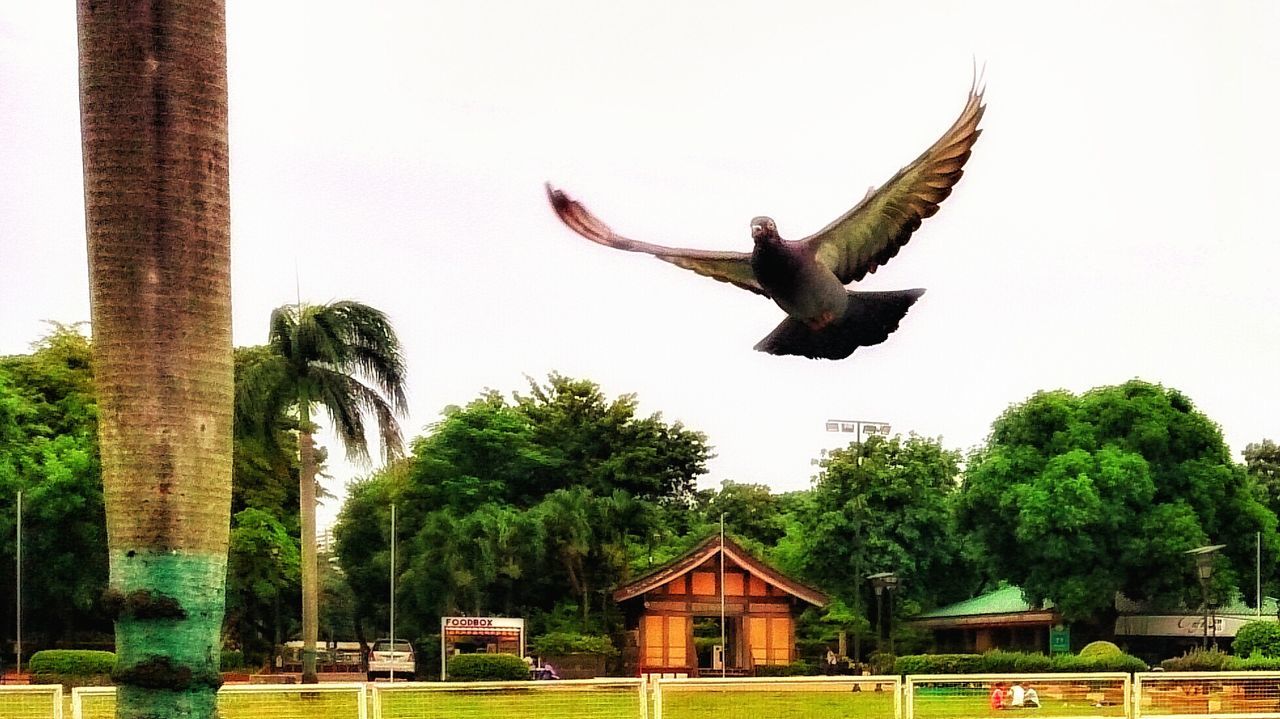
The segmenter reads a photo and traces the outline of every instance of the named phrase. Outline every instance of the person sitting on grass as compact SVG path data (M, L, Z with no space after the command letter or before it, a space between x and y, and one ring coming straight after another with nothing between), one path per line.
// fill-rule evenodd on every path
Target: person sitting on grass
M1025 693L1024 689L1019 682L1015 682L1010 691L1010 705L1014 708L1022 708L1024 705L1025 697Z
M1033 687L1029 686L1025 688L1024 701L1024 705L1033 708L1039 708L1040 704L1037 691Z
M989 705L991 709L996 710L1003 709L1006 701L1004 692L1001 684L997 682L993 685L991 693L989 697Z

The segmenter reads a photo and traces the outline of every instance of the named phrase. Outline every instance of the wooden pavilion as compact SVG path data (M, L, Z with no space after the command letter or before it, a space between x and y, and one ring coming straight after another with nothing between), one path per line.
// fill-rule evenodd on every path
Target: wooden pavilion
M821 592L791 579L756 558L732 541L715 534L672 562L617 589L612 596L624 612L628 629L637 632L638 652L635 669L642 675L688 676L753 675L757 666L788 664L796 658L794 618L808 605L825 606L829 599ZM725 646L700 660L694 641L694 622L699 619L720 619L723 611Z

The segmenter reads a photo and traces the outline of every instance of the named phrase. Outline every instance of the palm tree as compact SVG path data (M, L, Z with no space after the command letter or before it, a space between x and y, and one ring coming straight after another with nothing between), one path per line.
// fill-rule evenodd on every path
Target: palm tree
M94 360L99 406L99 431L110 562L108 601L116 613L117 717L207 717L215 715L226 572L232 466L233 371L231 333L229 212L225 16L222 0L172 0L149 4L82 0L77 3L81 121Z
M369 458L364 419L371 414L376 421L384 461L403 455L402 437L396 416L406 413L405 371L399 340L384 312L351 300L320 305L285 305L271 312L268 344L276 358L256 364L240 385L240 422L251 425L279 415L280 407L294 407L298 421L300 478L299 483L302 557L303 683L314 683L318 624L317 603L318 596L315 521L317 460L313 437L312 408L318 405L329 417L350 459L366 464Z

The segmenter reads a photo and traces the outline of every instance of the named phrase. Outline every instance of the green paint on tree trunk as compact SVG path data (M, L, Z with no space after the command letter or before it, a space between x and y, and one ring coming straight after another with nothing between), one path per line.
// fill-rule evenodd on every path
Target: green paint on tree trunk
M118 686L117 703L122 715L138 717L163 717L212 716L220 680L219 667L224 599L223 582L226 570L226 555L172 551L168 552L117 551L111 553L111 590L126 597L139 596L143 593L177 599L185 616L175 613L159 616L123 612L116 620L117 664L114 676Z

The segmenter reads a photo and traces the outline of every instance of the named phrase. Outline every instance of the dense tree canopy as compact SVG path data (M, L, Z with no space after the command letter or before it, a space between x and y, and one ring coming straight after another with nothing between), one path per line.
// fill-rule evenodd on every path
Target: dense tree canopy
M1263 532L1264 577L1272 577L1279 548L1275 515L1257 500L1250 478L1231 459L1218 427L1175 390L1135 380L1119 386L1097 388L1078 396L1065 391L1042 392L1009 409L994 424L989 444L970 458L958 512L962 527L981 550L993 575L1021 585L1032 599L1051 598L1069 620L1107 615L1117 590L1132 599L1198 603L1198 590L1186 549L1214 543L1226 544L1226 558L1215 577L1219 595L1240 582L1252 584L1254 531Z
M777 553L784 563L837 596L856 614L868 617L869 591L866 575L888 571L900 577L898 600L906 613L968 596L979 588L978 578L961 553L954 529L952 506L959 470L959 453L944 448L939 440L915 436L873 439L833 451L821 461L821 470L802 506L798 508Z
M1247 471L1256 483L1263 502L1274 512L1280 514L1280 445L1269 439L1263 439L1261 442L1247 444L1243 454Z
M110 624L96 606L107 579L106 535L97 439L97 406L94 396L89 341L73 326L55 325L51 333L36 343L31 354L0 358L0 496L8 508L19 490L23 490L24 623L26 640L52 641L80 631L109 631ZM7 511L0 515L0 586L5 587L0 604L7 616L14 617L14 570L16 513ZM0 623L0 638L12 636L12 622Z
M387 505L396 501L404 527L401 595L406 617L419 617L420 631L429 631L433 617L451 613L515 612L533 616L575 617L578 628L599 627L609 590L632 570L633 563L643 566L665 534L654 526L665 505L690 506L695 482L710 455L704 436L657 416L639 417L633 395L609 400L594 383L552 374L546 383L530 382L528 392L510 400L488 390L464 407L450 407L428 435L413 442L413 457L351 487L336 532L343 568L353 580L358 610L367 622L386 605L383 586L362 581L372 566L387 571Z
M0 358L0 496L7 500L24 490L24 633L28 642L42 647L60 639L84 642L110 633L110 620L99 604L107 579L105 520L98 457L97 412L89 341L76 326L54 325L51 333L34 344L31 354ZM297 443L287 431L287 418L277 418L278 428L268 439L236 435L233 477L233 510L227 592L227 622L234 640L259 659L268 652L276 629L275 605L278 595L297 596L297 468L291 453ZM0 587L14 586L15 515L11 512L0 513ZM236 352L237 370L261 354L259 348L244 348ZM280 633L288 635L296 621L287 602ZM0 592L7 616L13 616L13 592ZM0 624L0 640L12 633L12 624Z
M406 457L351 485L336 531L341 572L321 562L319 631L324 639L375 638L386 634L391 506L398 505L398 636L430 636L441 613L500 614L528 617L531 630L616 631L622 619L608 597L615 586L670 560L716 530L723 514L728 534L757 554L830 593L836 601L799 628L803 641L829 645L836 629L871 637L875 602L865 575L890 569L902 577L896 614L905 615L977 594L998 579L1022 585L1033 598L1051 598L1073 619L1105 617L1115 590L1137 599L1198 605L1199 593L1185 549L1209 543L1228 544L1216 578L1216 592L1253 584L1253 531L1264 532L1264 584L1275 590L1276 520L1266 503L1276 501L1280 452L1269 439L1248 445L1244 467L1232 463L1218 429L1177 392L1137 381L1080 394L1041 392L997 419L988 444L970 456L962 482L959 453L925 437L874 439L827 454L810 489L778 495L759 485L723 481L713 488L695 489L712 451L701 434L655 416L639 417L635 397L608 398L591 382L555 375L512 397L485 390L464 407L450 407ZM88 340L74 328L58 326L26 355L0 358L0 499L24 490L25 626L29 643L107 635L111 623L98 604L107 577L93 379ZM264 661L274 640L298 636L299 577L297 420L286 409L257 419L257 430L236 434L226 636L254 662ZM13 512L0 513L0 587L13 585ZM237 372L276 361L268 348L237 349ZM12 615L12 593L0 592L0 610ZM13 630L0 622L0 643Z

